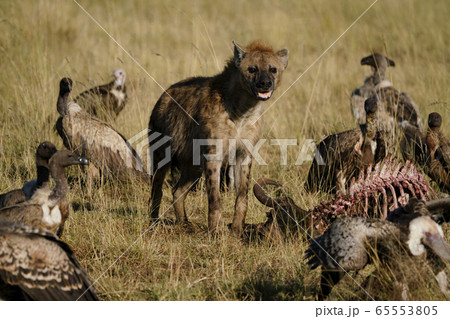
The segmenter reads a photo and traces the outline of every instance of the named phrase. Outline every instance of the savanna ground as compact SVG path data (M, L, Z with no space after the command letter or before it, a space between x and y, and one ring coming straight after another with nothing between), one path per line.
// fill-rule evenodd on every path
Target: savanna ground
M23 182L35 177L34 156L36 145L45 140L53 141L59 149L64 145L52 127L57 119L56 102L59 79L65 75L75 80L74 95L95 84L107 83L114 68L126 69L129 103L113 125L128 138L146 129L153 106L163 91L156 81L164 88L184 78L196 75L212 75L221 71L225 62L232 54L232 39L243 45L255 39L263 39L277 49L288 47L290 51L289 63L280 88L266 105L274 103L264 117L263 138L297 138L297 146L289 146L288 166L280 165L279 147L266 142L260 153L268 165L253 165L252 178L269 177L282 181L299 206L309 209L330 196L324 194L307 194L302 187L310 164L294 165L295 161L305 139L319 140L323 135L355 127L349 105L349 98L353 89L361 85L370 69L359 65L360 59L373 51L381 52L395 61L397 66L388 70L387 76L398 89L410 93L419 106L424 120L432 110L442 113L445 135L450 136L449 120L450 78L447 73L450 62L450 29L448 25L450 7L447 0L422 1L418 0L379 1L305 73L310 66L374 1L173 1L82 1L78 2L141 64L142 69L72 1L0 1L0 193L21 187ZM306 237L294 236L277 244L241 242L225 232L217 238L210 237L203 226L207 224L207 199L204 191L192 193L186 201L188 216L198 227L193 233L172 226L148 229L149 185L112 185L108 182L98 186L91 193L82 191L78 177L82 173L77 169L69 169L73 187L68 195L74 206L62 239L71 245L81 263L93 280L101 298L107 300L313 300L318 290L319 271L309 271L302 257L307 246ZM417 299L445 299L434 282L422 273L417 273L419 282L414 292ZM347 277L331 294L333 300L356 300L369 298ZM253 223L265 221L265 209L250 192L247 222ZM163 218L174 219L170 189L166 184L161 210ZM234 193L223 193L225 223L230 223L233 214ZM383 299L396 298L387 292L375 291L375 297ZM362 274L355 279L362 282Z

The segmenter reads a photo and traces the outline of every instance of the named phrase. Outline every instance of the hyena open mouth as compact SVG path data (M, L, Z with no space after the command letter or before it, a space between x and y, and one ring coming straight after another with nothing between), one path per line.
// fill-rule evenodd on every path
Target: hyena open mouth
M264 111L264 102L270 98L280 83L282 74L288 63L288 49L276 51L261 41L254 41L246 47L241 47L234 42L234 56L229 59L221 73L211 77L196 77L184 80L173 85L163 93L153 109L149 124L150 132L157 132L171 137L172 158L176 158L176 163L172 162L180 171L181 175L173 191L173 204L178 224L188 223L184 202L188 192L196 182L204 174L208 201L208 230L215 234L223 226L220 190L220 175L223 168L229 166L229 157L225 156L217 161L206 155L216 154L216 145L206 145L194 155L194 141L205 140L220 140L225 150L234 141L236 152L236 160L233 166L236 193L235 210L231 230L237 234L242 233L248 206L248 187L250 182L251 158L248 148L241 141L245 139L254 146L259 139L262 122L259 120ZM162 189L166 173L171 166L168 162L158 167L153 175L150 213L152 222L159 219L159 210L162 197ZM149 143L155 150L152 154L152 163L159 163L166 158L166 148L154 147L158 142L149 137ZM194 158L200 158L199 163L195 164Z
M264 101L269 99L271 96L273 92L273 90L269 90L271 91L263 92L257 92L256 95L259 99L264 100Z

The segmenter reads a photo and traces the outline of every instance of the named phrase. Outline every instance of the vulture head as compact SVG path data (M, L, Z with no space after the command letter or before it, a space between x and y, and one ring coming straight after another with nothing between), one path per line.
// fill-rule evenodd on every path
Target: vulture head
M417 256L425 252L425 246L430 248L444 260L450 261L450 245L446 242L442 228L431 218L435 218L436 214L439 210L450 210L450 200L444 199L440 199L426 203L415 198L411 198L405 209L406 213L411 213L418 216L410 221L409 226L409 235L407 244L412 255Z
M115 84L118 88L118 86L122 86L125 84L126 74L124 70L122 69L116 69L115 71L114 69L113 75L115 78Z
M36 153L36 164L39 166L45 166L47 167L48 160L57 152L57 150L54 144L50 142L46 141L45 141L38 146Z
M392 60L378 53L373 53L373 54L366 57L362 58L361 63L361 65L367 65L371 66L374 70L381 70L385 71L387 67L392 66L390 67L395 67L395 62Z
M65 116L67 113L68 98L71 91L73 82L70 78L62 78L60 82L60 87L59 94L57 102L57 109L58 113L62 116Z
M441 126L442 122L442 118L440 114L436 112L433 112L429 114L428 119L428 126L431 128L435 128L439 129Z
M377 112L378 106L378 98L375 96L377 95L373 95L364 101L364 108L367 115L368 117L370 114L374 114Z
M63 78L62 78L60 82L60 95L64 95L66 93L70 93L72 89L73 83L73 81L69 78L65 78L67 77Z
M89 160L76 154L76 153L66 150L61 150L57 152L50 158L49 165L51 167L59 166L57 167L67 167L73 165L89 165Z

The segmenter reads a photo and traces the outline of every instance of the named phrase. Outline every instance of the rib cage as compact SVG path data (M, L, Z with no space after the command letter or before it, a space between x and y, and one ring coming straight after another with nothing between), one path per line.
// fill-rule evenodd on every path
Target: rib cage
M415 197L421 200L430 200L438 197L412 162L403 163L394 158L387 158L384 162L376 164L375 167L369 166L365 172L361 171L358 179L353 178L350 185L348 194L338 193L331 201L322 203L307 212L296 206L290 198L280 198L270 202L260 199L260 193L261 185L274 184L274 181L260 180L254 187L254 192L257 198L265 205L274 208L267 214L268 219L263 228L271 227L275 219L279 224L292 224L292 218L299 222L306 220L306 226L308 233L320 234L324 232L335 218L340 215L354 216L358 215L365 218L376 217L386 218L388 211L407 204L410 197ZM281 227L281 232L286 228Z

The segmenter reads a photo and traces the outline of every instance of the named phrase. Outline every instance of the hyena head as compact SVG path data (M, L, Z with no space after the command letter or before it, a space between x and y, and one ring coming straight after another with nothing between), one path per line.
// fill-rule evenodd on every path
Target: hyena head
M252 95L261 100L268 100L280 82L282 74L288 63L288 55L289 51L286 48L276 52L269 46L260 41L255 41L245 48L243 48L233 41L234 47L234 61L241 74L241 81L244 88Z

